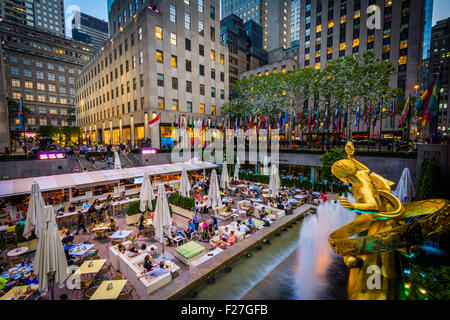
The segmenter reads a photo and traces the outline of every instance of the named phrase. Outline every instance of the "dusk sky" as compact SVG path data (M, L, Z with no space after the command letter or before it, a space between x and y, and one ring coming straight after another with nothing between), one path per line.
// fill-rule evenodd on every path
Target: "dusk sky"
M85 13L106 21L107 21L107 0L65 0L66 13L66 25L67 35L71 37L71 30L67 29L67 21L70 21L73 14L67 11L67 10L71 5L75 5L79 7L83 13ZM450 15L450 0L434 0L433 21L433 25L438 21L448 18Z

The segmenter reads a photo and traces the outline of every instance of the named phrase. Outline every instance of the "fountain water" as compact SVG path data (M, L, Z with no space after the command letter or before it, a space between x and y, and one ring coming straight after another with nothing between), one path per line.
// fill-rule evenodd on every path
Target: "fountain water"
M299 299L306 300L310 300L319 299L319 294L323 289L325 284L327 270L336 254L332 252L328 242L329 235L335 230L351 222L354 218L354 214L343 208L340 204L333 201L328 201L318 206L316 215L311 215L305 218L300 234L299 247L299 269L296 275L296 294ZM353 201L352 194L346 197L349 201Z

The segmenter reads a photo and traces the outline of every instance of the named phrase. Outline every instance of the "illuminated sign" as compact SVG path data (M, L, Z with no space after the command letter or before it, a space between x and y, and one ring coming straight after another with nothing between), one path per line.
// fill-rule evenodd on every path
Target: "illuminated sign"
M41 160L45 160L60 159L64 159L66 155L64 154L66 153L39 153L38 155L38 159Z
M142 154L155 154L157 153L157 149L151 148L143 148L142 150Z

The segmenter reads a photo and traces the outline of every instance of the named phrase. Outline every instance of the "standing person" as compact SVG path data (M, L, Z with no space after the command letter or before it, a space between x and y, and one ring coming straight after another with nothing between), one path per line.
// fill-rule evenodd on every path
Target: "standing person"
M96 164L96 160L95 157L92 157L91 160L92 168L93 170L97 170Z
M144 228L145 230L144 222L145 218L144 220L144 214L141 214L138 227L138 234L136 240L139 240L140 235L142 234L144 237Z
M78 215L78 226L77 230L76 235L78 235L80 230L83 229L83 232L86 233L85 222L84 214L82 214L81 211Z
M325 193L323 193L322 198L322 202L326 202L328 199L327 194Z
M197 210L195 213L194 211L193 218L193 222L195 227L194 228L197 232L198 230L198 229L200 221L201 216L199 212Z

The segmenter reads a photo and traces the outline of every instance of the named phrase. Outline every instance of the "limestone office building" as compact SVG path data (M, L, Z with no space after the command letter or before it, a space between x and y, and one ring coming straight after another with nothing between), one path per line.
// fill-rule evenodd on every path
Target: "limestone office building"
M102 50L86 64L76 83L76 103L77 123L81 128L83 135L92 142L112 144L126 143L139 145L143 138L151 138L154 147L160 148L170 142L172 134L171 125L174 120L183 119L190 124L195 120L210 118L214 122L220 115L220 110L228 98L228 49L220 43L220 0L172 0L168 1L132 0L116 0L111 5L109 13L109 25L111 38ZM159 126L149 128L148 122L159 115L162 121Z

